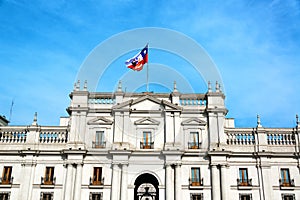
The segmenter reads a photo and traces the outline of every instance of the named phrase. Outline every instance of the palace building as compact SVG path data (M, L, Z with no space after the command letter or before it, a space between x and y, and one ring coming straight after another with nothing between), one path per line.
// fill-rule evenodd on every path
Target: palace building
M123 91L120 82L116 91L109 93L88 91L86 82L82 87L78 81L70 95L71 101L67 109L69 116L60 118L60 126L43 126L38 124L36 114L32 124L21 126L11 126L4 117L0 117L0 169L2 173L0 180L0 200L194 200L300 200L300 158L299 131L300 125L298 118L294 128L269 128L262 126L258 115L256 127L236 128L232 118L226 118L227 111L224 101L225 97L217 82L213 88L209 83L207 92L202 94L190 93L192 94L181 93L176 88L176 83L171 93L128 93Z

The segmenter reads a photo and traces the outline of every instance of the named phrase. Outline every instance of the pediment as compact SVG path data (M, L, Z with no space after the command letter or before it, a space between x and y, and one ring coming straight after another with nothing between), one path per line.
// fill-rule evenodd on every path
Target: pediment
M97 117L88 121L88 124L91 125L112 125L113 123L113 121L109 119L105 118L107 117L99 116L101 117Z
M141 97L134 100L130 100L117 105L112 108L115 109L120 109L129 108L133 110L158 110L162 109L169 110L181 110L182 108L165 100L161 100L156 98L155 97L146 95L146 96Z
M160 122L154 119L147 117L145 118L143 118L135 121L134 124L137 125L159 125Z
M181 124L185 126L189 125L194 126L205 126L207 123L205 121L198 118L191 118L183 121L182 122Z

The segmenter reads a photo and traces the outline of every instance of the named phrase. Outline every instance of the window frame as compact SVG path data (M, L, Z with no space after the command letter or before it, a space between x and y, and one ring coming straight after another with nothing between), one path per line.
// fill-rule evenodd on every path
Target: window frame
M41 192L40 199L41 200L53 200L54 198L54 192ZM48 197L43 195L50 195L50 199L48 198L49 199L44 199Z
M2 177L1 182L1 184L11 184L12 182L12 178L13 180L12 175L12 166L4 166L3 169Z
M292 182L290 174L289 168L281 168L280 171L280 185L284 187L288 187L292 186Z
M199 140L199 131L190 131L189 133L189 137L188 148L191 149L199 149L199 143L200 145ZM194 141L191 141L192 140Z
M192 193L190 194L190 198L191 200L203 200L203 193ZM197 199L194 199L194 197L197 197ZM198 198L200 198L198 199ZM198 196L198 197L197 196Z
M290 192L290 194L284 193L285 194L281 194L282 198L282 200L290 200L288 199L284 199L289 196L292 197L292 200L295 200L295 194L291 194Z
M252 200L252 194L250 193L240 193L239 196L239 200L245 200L241 198L245 197L249 197L249 200Z
M140 144L140 148L143 149L152 149L154 148L153 145L154 144L153 139L153 131L149 130L143 130L142 133L142 138Z
M55 176L54 178L55 167L46 166L45 171L44 178L42 183L45 185L54 185Z
M105 148L106 144L105 131L103 130L99 130L95 132L95 137L93 143L93 148Z
M10 198L11 192L0 192L0 195L2 195L6 195L6 199L4 198L3 197L3 196L2 197L3 200L10 200Z
M89 199L90 200L94 200L93 197L93 195L100 195L100 199L98 200L102 200L103 198L103 193L101 192L90 192Z
M248 170L248 168L239 168L239 174L238 185L241 186L250 186L251 184L251 179L249 179Z
M191 172L190 185L193 186L200 186L202 185L201 180L201 171L199 167L191 167Z
M103 185L102 170L103 170L102 167L94 167L93 170L93 175L91 183L91 185Z

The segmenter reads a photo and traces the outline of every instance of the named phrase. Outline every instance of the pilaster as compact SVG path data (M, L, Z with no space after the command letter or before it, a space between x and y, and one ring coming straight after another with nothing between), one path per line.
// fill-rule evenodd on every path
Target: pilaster
M181 183L182 185L181 180L181 164L176 164L175 167L175 200L182 200L182 197L181 188L182 187Z

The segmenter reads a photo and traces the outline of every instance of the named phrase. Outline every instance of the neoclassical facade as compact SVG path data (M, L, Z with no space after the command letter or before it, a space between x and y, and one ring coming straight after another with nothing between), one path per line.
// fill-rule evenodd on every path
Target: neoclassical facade
M86 82L82 87L78 81L70 95L71 102L67 110L70 116L61 118L60 126L40 126L35 115L32 125L22 126L9 126L5 118L1 117L0 136L0 169L2 173L0 180L0 199L23 200L186 200L300 200L300 191L299 122L290 128L267 128L262 126L258 117L257 126L252 128L235 128L233 119L226 118L227 110L224 103L225 97L217 82L212 90L210 83L205 94L185 94L177 91L175 83L172 93L123 93L121 83L116 91L111 93L88 92Z

